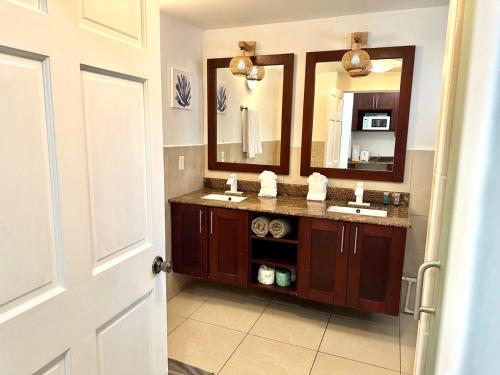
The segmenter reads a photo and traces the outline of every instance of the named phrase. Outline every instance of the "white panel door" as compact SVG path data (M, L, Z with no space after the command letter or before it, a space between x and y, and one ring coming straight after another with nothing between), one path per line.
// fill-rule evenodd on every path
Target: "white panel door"
M151 267L154 257L164 253L163 169L159 37L159 8L156 0L0 0L0 374L109 375L164 374L166 367L166 335L165 276L152 274Z

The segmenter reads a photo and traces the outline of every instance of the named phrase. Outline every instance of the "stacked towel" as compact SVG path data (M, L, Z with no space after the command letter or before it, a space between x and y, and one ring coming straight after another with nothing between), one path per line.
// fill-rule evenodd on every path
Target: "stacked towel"
M282 218L272 220L269 224L269 231L272 235L273 237L278 238L282 238L288 234L293 230L293 227L290 221L286 219Z
M251 225L252 230L257 236L261 237L265 237L269 232L269 230L270 218L265 216L260 216L252 220L252 227Z
M262 196L267 197L277 197L277 176L274 172L270 171L263 171L259 176L260 181L261 183L261 187L260 191L258 195L262 197Z
M323 201L326 199L328 179L323 175L316 172L310 175L308 179L309 187L307 198L307 200Z

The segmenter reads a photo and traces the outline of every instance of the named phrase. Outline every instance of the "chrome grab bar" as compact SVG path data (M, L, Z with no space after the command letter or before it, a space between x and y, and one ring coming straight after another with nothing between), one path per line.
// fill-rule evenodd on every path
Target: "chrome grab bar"
M417 279L415 302L414 311L414 319L418 321L422 312L433 314L435 313L435 309L430 307L425 307L421 306L422 301L423 285L425 273L429 268L437 268L439 269L441 265L439 261L428 261L423 263L422 263L418 270Z

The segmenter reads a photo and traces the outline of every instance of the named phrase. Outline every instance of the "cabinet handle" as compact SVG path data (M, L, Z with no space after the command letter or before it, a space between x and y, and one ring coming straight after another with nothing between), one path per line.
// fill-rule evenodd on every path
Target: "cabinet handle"
M344 237L345 227L343 224L342 228L341 241L341 247L340 252L343 253L344 241Z
M354 249L354 254L358 253L357 252L357 247L358 231L358 226L356 226L355 229L355 234Z
M202 222L203 212L200 208L199 213L199 233L202 234L203 230Z
M378 108L378 97L376 97L375 100L376 100L375 103L375 108Z
M375 97L372 96L372 108L375 108Z
M213 234L213 210L211 210L210 213L210 234Z

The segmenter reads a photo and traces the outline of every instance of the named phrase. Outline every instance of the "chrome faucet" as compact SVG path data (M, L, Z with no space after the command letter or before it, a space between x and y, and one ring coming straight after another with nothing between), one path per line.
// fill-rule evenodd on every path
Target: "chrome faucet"
M226 185L228 185L230 186L230 190L226 191L226 193L231 193L235 194L239 193L237 190L237 176L235 173L231 173L226 183Z
M364 189L363 182L357 182L357 184L354 193L356 197L355 203L351 201L347 203L350 205L367 206L370 206L370 203L364 202L363 201Z
M362 182L358 182L356 188L355 187L356 204L361 205L363 204L363 201L364 187Z

